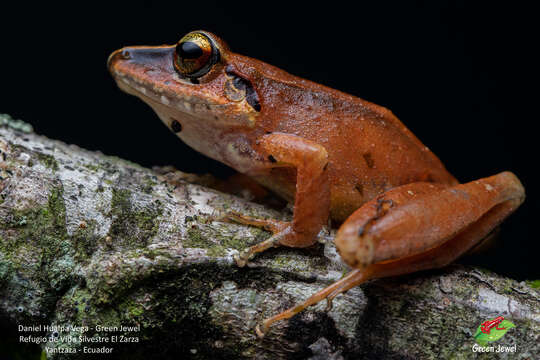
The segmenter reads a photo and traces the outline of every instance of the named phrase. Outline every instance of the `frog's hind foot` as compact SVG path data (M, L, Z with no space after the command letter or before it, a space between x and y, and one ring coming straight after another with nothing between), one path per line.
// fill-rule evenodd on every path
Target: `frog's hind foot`
M314 294L302 303L286 310L270 318L264 320L261 324L256 327L255 331L259 338L262 338L268 331L272 324L278 321L288 319L292 317L310 306L314 305L327 298L330 308L333 299L338 295L368 280L369 280L369 269L356 269L340 280Z
M288 228L290 223L271 219L259 219L236 212L230 212L218 219L220 221L238 223L258 227L273 233L273 235L268 239L262 242L247 248L234 255L234 259L239 267L244 267L253 256L257 253L262 252L270 248L281 246L280 241L289 233Z

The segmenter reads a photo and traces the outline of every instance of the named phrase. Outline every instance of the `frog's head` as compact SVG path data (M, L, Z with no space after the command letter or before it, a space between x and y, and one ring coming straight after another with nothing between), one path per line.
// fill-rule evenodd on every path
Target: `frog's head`
M170 46L139 46L125 47L112 53L108 60L108 68L121 89L140 98L152 107L160 117L174 132L179 133L183 127L197 127L200 132L211 128L253 127L261 109L258 95L252 82L238 72L233 64L247 58L230 52L226 43L213 34L203 31L193 31L182 37L177 44Z

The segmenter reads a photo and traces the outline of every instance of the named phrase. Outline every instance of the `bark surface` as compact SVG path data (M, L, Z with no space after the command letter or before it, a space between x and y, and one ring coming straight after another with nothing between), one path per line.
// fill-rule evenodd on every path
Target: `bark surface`
M429 271L402 277L372 281L337 297L332 310L326 314L322 303L274 327L264 339L257 339L253 330L257 322L289 307L340 278L347 270L339 260L332 243L333 234L321 235L321 244L306 250L276 249L259 256L246 268L237 268L232 259L234 252L267 238L269 234L259 229L212 221L212 217L233 210L256 216L286 219L291 216L187 181L172 185L159 174L130 162L38 136L25 124L0 114L0 320L3 336L0 351L29 353L49 349L48 359L120 358L141 359L215 358L408 359L449 359L536 358L540 352L540 291L529 284L502 277L482 269L453 265L443 270ZM501 315L515 324L502 339L489 345L516 346L516 353L475 353L473 335L481 322ZM113 337L137 338L135 343L96 343L89 340ZM83 355L83 347L98 349L104 346L113 347L112 355ZM20 336L46 337L48 341L37 345L21 342ZM122 325L133 329L113 329ZM41 324L41 331L32 329Z

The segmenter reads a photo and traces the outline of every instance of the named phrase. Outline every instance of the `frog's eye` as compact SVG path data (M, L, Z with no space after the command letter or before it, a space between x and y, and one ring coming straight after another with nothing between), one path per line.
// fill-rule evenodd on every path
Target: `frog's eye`
M201 32L191 32L183 37L177 44L174 56L174 64L176 69L184 76L191 78L197 78L206 74L214 64L218 62L220 57L218 49L210 38Z

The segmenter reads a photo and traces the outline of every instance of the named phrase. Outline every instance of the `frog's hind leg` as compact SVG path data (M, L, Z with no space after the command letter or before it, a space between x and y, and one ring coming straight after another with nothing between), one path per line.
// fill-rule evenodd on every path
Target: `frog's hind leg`
M351 288L371 279L400 275L428 269L445 267L491 234L492 230L520 206L525 196L523 187L513 173L506 172L494 176L449 188L427 183L408 184L391 190L381 196L367 203L350 216L339 230L335 241L342 258L350 265L356 268L348 276L313 295L303 303L263 321L262 327L257 327L257 334L262 337L274 322L289 318L306 308L324 299L328 300L330 306L333 298ZM407 219L408 215L414 219Z
M248 225L261 227L274 233L269 239L242 251L234 258L239 266L244 266L251 257L255 254L276 246L300 247L307 247L314 244L321 229L328 221L330 205L330 186L327 172L328 156L326 150L321 146L313 142L294 135L282 134L269 134L262 137L259 142L269 160L269 167L291 167L296 168L296 189L293 220L289 222L273 220L258 219L237 213L230 213L220 220L232 221Z
M352 271L340 280L314 294L302 303L284 311L270 318L264 320L261 326L257 325L256 330L257 335L262 338L269 329L272 324L278 321L288 319L312 305L314 305L326 298L327 300L331 296L335 297L338 294L346 291L366 281L368 277L369 272L357 269Z
M460 247L458 256L486 237L503 219L514 211L523 201L525 196L523 186L515 175L509 172L504 172L499 174L467 183L448 187L426 183L415 183L401 186L390 190L364 205L350 216L340 229L335 241L337 247L343 260L355 269L376 263L409 257L439 246L469 229L482 230L482 236L475 237L465 250ZM437 263L439 259L432 259L433 264ZM500 217L493 217L493 214L500 214Z

